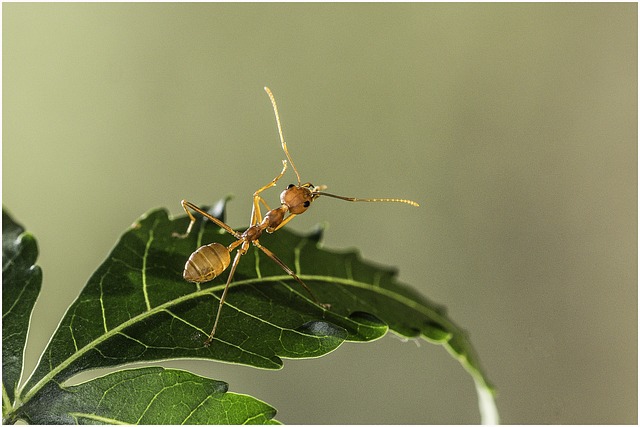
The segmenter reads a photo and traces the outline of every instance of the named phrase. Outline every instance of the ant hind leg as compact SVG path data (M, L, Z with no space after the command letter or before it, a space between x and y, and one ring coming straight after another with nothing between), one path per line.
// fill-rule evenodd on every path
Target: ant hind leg
M253 241L253 244L266 254L270 258L277 264L287 273L300 284L302 285L312 298L315 303L323 308L328 309L331 305L321 303L309 287L296 275L294 271L290 268L282 261L272 252L268 249L263 246L257 241Z

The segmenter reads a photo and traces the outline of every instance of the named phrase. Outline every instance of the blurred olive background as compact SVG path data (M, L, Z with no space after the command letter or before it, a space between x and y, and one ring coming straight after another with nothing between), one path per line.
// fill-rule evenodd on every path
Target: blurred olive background
M419 209L394 204L357 204L322 198L288 227L305 232L321 221L329 224L324 240L326 248L360 248L364 257L399 268L399 278L448 308L452 319L468 330L483 365L498 389L497 403L504 423L637 423L637 4L4 4L3 9L3 205L38 238L45 279L28 341L26 369L30 372L65 310L126 228L147 210L161 206L181 215L180 199L206 205L233 193L227 219L234 228L248 224L252 193L280 172L282 155L271 107L262 86L270 85L279 103L285 135L302 178L346 196L412 198L422 203ZM402 340L392 334L371 344L348 344L318 360L285 361L284 370L271 372L224 364L186 361L164 363L229 382L231 391L255 395L278 408L277 420L287 423L479 423L475 391L471 378L442 347ZM265 194L271 205L294 175L290 171L277 188Z

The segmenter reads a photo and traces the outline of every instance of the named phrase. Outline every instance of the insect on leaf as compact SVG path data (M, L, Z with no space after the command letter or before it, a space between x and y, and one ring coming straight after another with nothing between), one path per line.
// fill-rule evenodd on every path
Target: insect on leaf
M276 412L274 408L252 397L227 392L227 383L206 378L184 371L159 368L146 368L118 371L99 378L95 378L78 385L70 386L53 381L50 372L40 384L37 392L25 398L18 387L23 361L22 357L31 313L40 289L42 276L40 268L34 265L37 255L36 240L18 224L3 210L3 423L10 424L20 419L39 424L182 424L280 424L272 418ZM97 367L86 365L87 369Z

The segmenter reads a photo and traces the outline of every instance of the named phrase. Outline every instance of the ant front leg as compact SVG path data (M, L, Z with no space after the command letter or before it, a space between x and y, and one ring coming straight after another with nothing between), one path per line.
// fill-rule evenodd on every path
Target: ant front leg
M297 214L295 214L289 213L289 214L278 226L271 230L268 229L267 232L272 233L273 233L281 228L285 225L291 220L297 216Z
M260 209L260 203L263 203L267 210L271 210L267 204L264 199L260 195L260 193L271 187L275 186L277 182L284 174L287 168L287 161L283 159L283 168L279 175L278 175L270 182L264 186L254 192L253 197L253 203L251 219L251 225L255 225L259 223L262 219L262 215Z

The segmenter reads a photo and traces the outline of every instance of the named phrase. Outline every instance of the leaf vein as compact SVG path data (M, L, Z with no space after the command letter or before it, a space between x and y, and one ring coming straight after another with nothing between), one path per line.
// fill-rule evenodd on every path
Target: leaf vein
M127 425L131 423L107 417L105 417L94 414L75 412L68 413L77 420L79 418L84 418L90 420L97 421L103 424L108 424Z
M149 236L146 243L144 252L142 260L142 267L141 271L142 275L142 285L147 311L151 310L151 306L147 289L147 261L151 244L154 239L154 230L157 225L158 221L156 220L153 225L149 232Z
M210 399L214 397L208 396L204 399L197 405L191 411L185 418L181 423L181 425L187 424L187 422L198 410L201 407Z
M301 269L300 258L302 248L306 245L307 241L306 239L302 239L296 246L294 250L294 267L296 271L297 276L298 275L302 274Z
M100 303L103 326L104 331L106 332L108 331L104 301L104 294L103 283L105 278L109 273L111 267L109 267L105 273L100 279L99 284L100 294L99 299Z
M260 257L258 251L258 249L254 247L255 261L255 268L257 275L257 276L260 280L262 277L261 271L260 268Z

